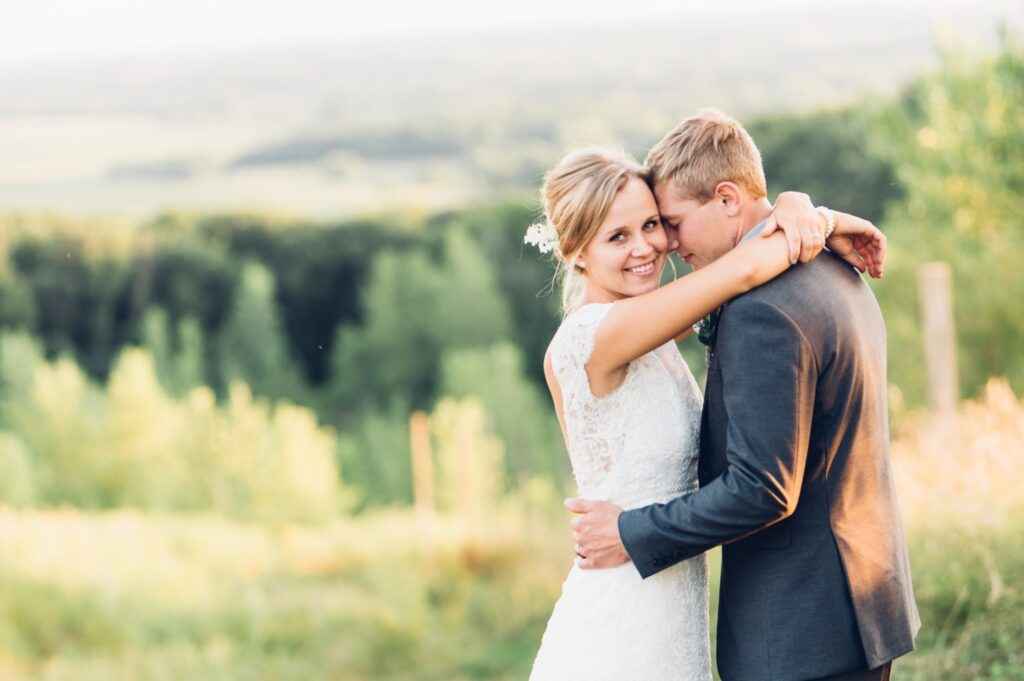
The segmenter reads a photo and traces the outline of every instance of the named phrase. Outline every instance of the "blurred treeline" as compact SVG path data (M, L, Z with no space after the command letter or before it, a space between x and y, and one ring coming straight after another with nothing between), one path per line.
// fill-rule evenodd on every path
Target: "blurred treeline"
M543 352L559 321L558 296L551 291L552 264L521 244L524 229L538 214L534 201L481 205L434 215L392 214L325 224L254 215L164 215L127 229L114 224L9 215L0 224L0 363L0 469L10 471L0 500L95 507L215 508L246 517L321 519L341 510L412 502L408 416L417 409L428 413L441 451L453 408L479 416L476 436L496 444L497 489L513 489L534 478L565 486L568 467L541 374ZM915 275L918 264L939 258L953 265L961 383L964 396L976 395L990 376L1005 375L1019 392L1023 387L1024 281L1015 260L1024 241L1024 52L1007 37L996 56L981 61L947 53L940 71L911 83L896 100L870 100L848 108L755 120L748 126L762 150L772 192L799 188L821 203L873 219L889 234L892 252L886 280L875 285L889 326L889 381L900 390L895 409L922 405L925 383ZM695 341L685 350L695 374L702 375L701 350Z

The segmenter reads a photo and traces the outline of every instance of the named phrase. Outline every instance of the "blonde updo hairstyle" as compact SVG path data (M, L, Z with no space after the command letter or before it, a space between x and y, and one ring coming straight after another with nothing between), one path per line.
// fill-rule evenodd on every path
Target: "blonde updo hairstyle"
M545 219L557 236L557 244L554 250L558 263L557 275L562 274L562 304L564 314L568 314L582 303L585 287L582 276L583 270L575 261L592 240L605 219L617 195L626 185L631 177L647 182L645 168L622 152L592 148L571 152L546 174L541 190Z

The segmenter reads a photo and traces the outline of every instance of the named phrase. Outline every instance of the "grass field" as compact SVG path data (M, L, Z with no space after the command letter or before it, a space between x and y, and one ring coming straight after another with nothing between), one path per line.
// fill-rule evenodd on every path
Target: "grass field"
M525 679L540 636L570 560L564 520L555 492L538 485L478 519L424 518L402 509L319 526L245 524L210 516L144 514L129 510L88 514L71 509L0 511L0 680L93 681L188 679L418 680ZM893 452L910 536L915 585L924 623L917 652L898 662L899 680L1002 681L1024 678L1024 544L1024 475L1019 464L1024 447L1024 408L1003 384L992 384L984 401L964 405L958 420L940 426L929 420L904 417Z

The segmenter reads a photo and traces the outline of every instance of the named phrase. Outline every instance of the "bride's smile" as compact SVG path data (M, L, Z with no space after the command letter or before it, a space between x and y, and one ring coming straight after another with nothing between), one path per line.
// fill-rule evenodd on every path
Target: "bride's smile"
M655 272L655 260L650 261L650 262L632 267L627 268L626 271L632 274L645 278L651 275Z

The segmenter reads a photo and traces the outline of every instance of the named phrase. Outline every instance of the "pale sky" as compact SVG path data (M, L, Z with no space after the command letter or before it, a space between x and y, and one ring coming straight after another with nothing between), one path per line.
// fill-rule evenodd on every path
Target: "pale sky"
M712 2L692 0L508 0L500 3L485 0L211 0L5 0L0 27L0 60L8 64L54 58L164 53L195 49L228 48L308 42L348 41L368 36L503 26L549 25L581 22L602 24L703 9L742 11L753 6L764 8L807 6L810 0L747 0ZM824 4L851 4L851 0L818 0L813 4L819 8Z

